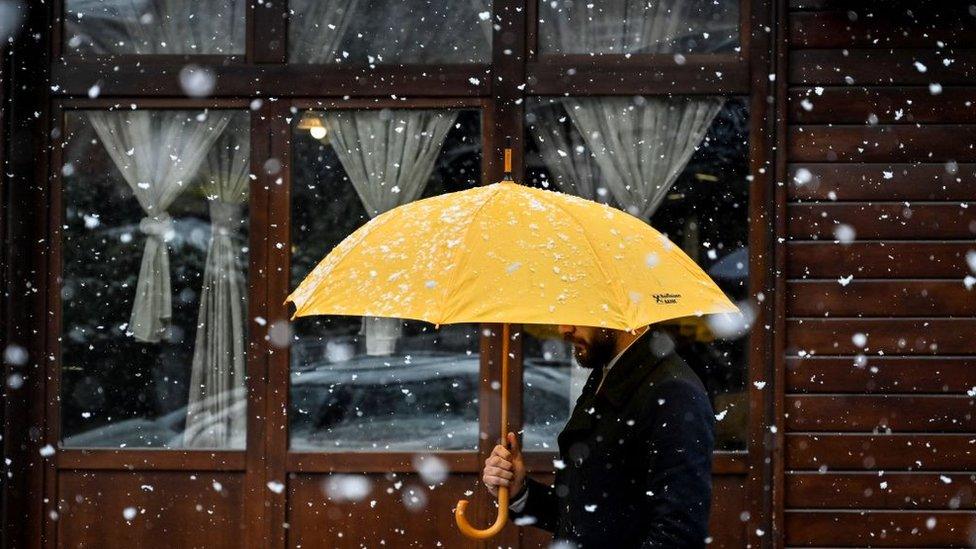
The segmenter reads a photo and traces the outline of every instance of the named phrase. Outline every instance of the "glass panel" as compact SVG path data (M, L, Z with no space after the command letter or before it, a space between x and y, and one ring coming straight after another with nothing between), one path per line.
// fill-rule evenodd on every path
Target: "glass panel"
M245 0L65 0L65 51L70 54L203 54L226 55L244 53L245 33Z
M591 0L539 0L539 49L541 54L618 55L664 53L678 54L730 52L739 50L739 4L738 0Z
M487 63L491 59L491 0L461 0L450 2L434 0L291 0L289 24L289 61L295 63L365 65L441 63Z
M66 143L63 173L62 392L62 445L73 447L244 448L246 427L245 367L248 251L249 118L246 112L121 110L117 111L70 111L66 117Z
M646 220L693 258L744 311L746 323L729 325L724 316L690 317L654 325L669 337L665 349L673 348L704 381L716 411L716 449L728 450L744 449L747 429L747 332L754 308L748 303L748 109L744 98L696 97L638 97L537 99L527 103L527 183L566 192L615 206ZM539 406L538 391L526 385L526 448L538 450L555 449L555 436L565 423L589 373L575 364L570 344L562 340L554 327L528 327L524 347L526 381L539 374L558 379L566 396L564 407Z
M477 449L478 440L479 329L478 325L445 325L437 329L423 322L354 317L321 316L297 319L293 324L290 427L291 449L335 451L356 450L388 451ZM468 110L387 109L352 111L311 111L298 115L293 136L292 211L292 287L297 286L312 268L340 241L377 214L416 199L469 188L479 183L481 171L480 112Z

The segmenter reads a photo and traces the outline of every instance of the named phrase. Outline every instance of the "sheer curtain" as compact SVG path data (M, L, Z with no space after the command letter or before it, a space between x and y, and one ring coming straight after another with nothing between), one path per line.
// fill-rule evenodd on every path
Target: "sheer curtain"
M175 54L225 54L244 53L245 5L242 0L66 0L66 25L70 36L78 37L96 53Z
M457 116L457 112L448 110L385 110L331 111L325 114L325 124L334 149L346 173L370 216L374 217L397 206L411 202L420 197L432 172L445 138ZM365 335L367 355L391 355L402 330L401 321L396 319L364 317L361 333Z
M645 221L649 220L689 161L724 103L723 97L641 97L636 100L626 97L567 98L563 101L574 124L583 136L599 167L605 184L616 202L622 208Z
M334 62L341 42L347 32L350 23L359 4L359 0L291 0L290 5L289 30L289 60L293 62L317 64Z
M145 213L139 228L146 238L128 329L137 340L148 342L160 342L172 316L172 303L168 247L166 243L173 233L172 221L167 210L174 200L188 186L203 162L211 146L228 124L230 113L212 112L201 117L193 113L174 111L136 111L88 111L88 117L96 133Z
M644 0L615 0L611 2L600 2L594 9L579 0L569 1L539 2L541 50L566 54L608 54L651 53L671 51L675 38L687 33L691 26L690 15L694 3L690 0L663 0L652 2Z
M600 202L597 190L600 178L599 169L592 154L586 147L581 135L568 121L569 117L559 101L552 104L537 106L530 111L534 119L527 125L529 133L538 148L543 161L558 188L563 192Z
M241 230L246 224L249 176L249 142L247 118L239 115L213 146L206 158L202 188L208 200L211 228L211 236L204 268L195 344L191 372L184 443L185 447L224 448L245 446L246 416L238 401L245 397L246 285L241 263L241 248L246 245Z

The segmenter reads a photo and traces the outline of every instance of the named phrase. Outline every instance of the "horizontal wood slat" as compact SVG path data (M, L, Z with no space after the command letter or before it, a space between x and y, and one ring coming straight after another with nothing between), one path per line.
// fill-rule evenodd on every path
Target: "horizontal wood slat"
M867 353L872 354L882 352L886 355L967 355L976 354L973 336L976 332L976 318L954 319L937 318L929 319L914 319L890 318L886 319L791 319L787 321L787 353L793 356L802 350L808 353L831 355ZM853 341L856 334L865 334L867 347L862 348Z
M912 201L917 200L949 200L958 201L973 200L976 190L976 164L940 163L831 164L827 163L792 164L789 168L789 200L835 200L839 201L864 200Z
M815 239L855 238L861 240L900 239L924 239L929 240L976 239L976 202L936 204L876 203L861 204L853 203L792 204L788 208L788 234L794 239Z
M791 123L810 124L904 124L927 123L976 123L976 108L973 103L976 98L976 89L969 87L946 87L938 94L933 94L928 86L912 87L815 87L794 88L790 91L788 111Z
M910 126L897 125L875 126L852 125L848 126L794 126L790 128L788 153L792 162L896 162L915 161L938 162L943 161L970 162L976 161L976 125L938 125Z
M976 476L969 474L951 473L947 474L893 473L878 474L873 472L857 473L833 473L804 472L787 474L785 482L785 502L787 507L815 509L839 509L854 508L877 509L976 509Z
M976 386L976 358L962 357L887 357L869 356L862 359L850 357L813 357L801 358L793 357L786 359L786 393L840 393L851 392L874 393L931 393L964 394Z
M821 512L787 511L785 515L785 543L790 546L805 547L865 546L874 547L968 547L973 524L976 520L976 512L917 512L877 511Z
M169 450L129 449L120 450L110 449L58 449L54 455L58 469L104 470L158 471L173 470L204 471L243 471L246 465L245 451Z
M821 242L791 242L787 244L787 273L790 278L829 278L853 275L857 278L949 278L961 280L971 272L966 261L966 253L976 248L976 242L899 242L855 242L848 244Z
M790 14L788 37L792 48L933 48L940 39L957 47L976 47L976 29L964 6L956 6L954 10L947 4L942 4L948 8L937 12L941 17L935 20L926 17L926 10L913 10L911 17L905 10L858 8L857 4L849 2L845 9L813 12L797 12ZM950 18L949 11L957 11L958 17Z
M854 49L845 51L833 49L805 49L790 51L788 64L789 82L793 84L852 85L864 86L877 85L928 85L934 82L944 85L972 85L976 70L976 51L963 49L954 50L951 56L953 62L947 66L942 63L948 55L933 50L911 49ZM925 72L920 72L915 63L925 66ZM847 77L853 78L852 84L848 84Z
M976 288L968 290L962 280L869 280L863 281L855 279L844 286L836 281L792 281L787 284L787 315L795 317L829 316L834 317L865 317L976 316Z
M794 434L786 433L785 438L786 469L791 470L814 470L835 471L840 470L967 471L976 469L976 436L955 434Z
M937 396L841 395L803 395L785 397L785 408L787 415L787 429L794 431L865 432L892 430L896 432L947 432L976 433L976 423L974 399L965 395Z

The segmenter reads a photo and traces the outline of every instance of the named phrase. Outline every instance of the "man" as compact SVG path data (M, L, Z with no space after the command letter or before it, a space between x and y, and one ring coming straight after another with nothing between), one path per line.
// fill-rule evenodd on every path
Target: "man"
M603 547L682 548L705 547L711 494L711 458L714 437L712 409L701 381L673 350L666 335L645 329L636 333L579 326L559 326L563 338L573 343L577 363L592 371L567 424L558 437L559 451L553 487L527 478L515 433L508 433L508 447L497 445L485 463L483 479L489 491L497 497L498 486L509 487L511 495L510 507L518 524L531 524L554 533L555 539L570 542L580 548Z

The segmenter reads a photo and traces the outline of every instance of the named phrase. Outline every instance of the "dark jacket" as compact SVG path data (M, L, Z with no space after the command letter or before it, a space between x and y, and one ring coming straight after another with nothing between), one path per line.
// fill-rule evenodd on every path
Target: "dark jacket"
M701 381L676 353L657 358L650 349L650 333L645 333L626 350L609 372L602 388L596 393L602 372L593 370L565 428L558 437L560 461L556 462L554 487L527 479L528 498L523 512L514 514L520 524L530 523L554 533L557 540L567 540L582 548L601 547L684 548L705 547L711 495L711 458L713 447L713 412Z

